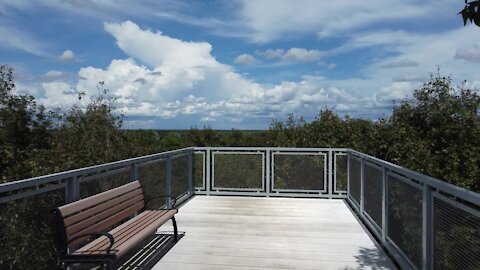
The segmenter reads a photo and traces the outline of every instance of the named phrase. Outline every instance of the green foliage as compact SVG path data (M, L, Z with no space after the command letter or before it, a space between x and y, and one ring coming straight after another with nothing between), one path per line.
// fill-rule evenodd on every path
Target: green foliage
M436 73L420 88L414 91L412 99L405 99L394 109L390 117L376 121L338 116L332 109L323 108L311 123L291 114L285 122L274 120L268 131L218 131L206 126L201 129L194 127L188 131L122 130L123 116L115 111L115 101L101 82L98 87L99 93L86 107L76 106L65 112L59 110L49 111L38 105L32 96L16 94L12 68L0 65L0 182L4 182L169 150L191 146L261 146L284 147L345 147L354 149L475 191L480 192L480 96L476 90L461 86L454 86L450 78ZM32 222L25 222L32 213L47 213L50 209L63 203L63 196L58 194L38 201L16 201L0 206L0 224L8 224L0 227L0 250L5 251L11 246L17 248L0 255L0 269L28 269L32 267L28 260L22 260L30 254L41 259L45 269L52 269L55 262L55 252L51 241L52 231L50 215L36 216ZM260 188L263 172L259 166L262 162L260 155L225 155L215 155L215 181L216 186ZM318 189L308 177L301 178L303 182L292 182L293 176L321 168L322 157L286 157L283 168L276 168L280 188L289 187L305 189ZM179 157L173 161L173 190L177 195L186 190L186 157ZM139 168L142 182L147 186L164 177L164 162L147 164ZM454 226L445 232L445 238L449 233L471 235L471 250L478 251L474 247L478 242L478 231L470 232L468 225L464 228ZM346 159L340 156L336 164L338 185L342 190L346 189ZM201 184L203 171L201 155L195 155L195 183ZM407 217L411 211L400 203L398 207L391 211L392 218ZM418 239L417 226L399 224L410 239ZM153 191L147 197L163 194L163 190ZM399 200L405 197L392 195L392 201ZM458 248L453 244L445 247L452 250ZM109 185L95 188L108 189ZM445 265L454 260L447 259Z
M5 182L9 180L26 178L30 176L29 172L35 167L29 161L30 155L41 149L48 149L50 146L50 135L49 131L52 126L50 113L46 111L43 106L38 106L34 98L29 95L17 95L13 94L15 87L13 76L13 69L7 66L0 66L0 146L0 182Z
M392 162L400 165L475 191L480 191L480 155L480 118L479 114L480 98L478 91L461 86L455 87L450 78L436 73L431 75L430 80L421 87L413 92L413 99L406 99L394 110L389 118L374 122L369 120L351 118L347 116L342 119L330 109L324 108L312 122L308 123L301 118L296 118L291 114L285 122L274 121L271 125L269 132L269 146L306 147L348 147Z
M215 171L213 172L215 181L215 187L224 188L250 188L261 189L262 187L263 172L262 163L262 156L257 154L225 154L214 154Z
M326 158L322 155L299 155L279 154L275 154L275 161L274 165L275 177L275 189L312 190L322 190L326 188L324 184L325 174L324 168L326 168Z
M454 87L449 77L444 77L437 73L431 75L430 81L414 92L414 100L404 100L399 107L395 109L387 124L389 130L385 137L389 146L384 153L387 158L393 162L472 190L480 191L480 180L480 158L478 154L480 149L480 118L479 114L480 98L477 91L463 87Z
M115 99L109 96L109 90L103 88L103 82L98 85L99 95L95 98L83 109L78 106L74 106L67 112L59 117L61 125L52 132L52 149L49 149L47 155L54 153L53 162L60 165L58 170L63 170L83 167L118 160L132 156L133 149L129 146L127 138L124 131L120 130L123 120L123 116L115 114ZM82 95L78 97L81 99Z

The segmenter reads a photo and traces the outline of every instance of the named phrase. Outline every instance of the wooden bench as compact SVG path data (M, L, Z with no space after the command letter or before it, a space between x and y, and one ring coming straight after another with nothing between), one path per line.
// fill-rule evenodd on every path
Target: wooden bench
M99 194L62 206L54 210L61 230L58 241L59 255L59 266L62 270L74 263L97 263L109 270L119 259L148 237L153 235L160 226L171 219L173 224L174 232L174 241L178 241L178 231L174 215L179 211L173 208L175 203L175 197L172 207L168 209L150 210L145 209L146 205L144 194L140 182L136 181ZM171 197L169 196L157 196L161 197Z

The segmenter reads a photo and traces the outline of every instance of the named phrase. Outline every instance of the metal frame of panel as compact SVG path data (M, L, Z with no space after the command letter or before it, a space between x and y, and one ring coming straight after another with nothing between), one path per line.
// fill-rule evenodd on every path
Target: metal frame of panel
M272 153L272 164L271 169L272 173L272 192L277 193L316 193L325 194L328 190L328 168L327 170L328 162L328 158L327 153L319 152L286 152L276 151ZM280 155L303 156L323 156L324 174L324 180L323 178L324 185L324 189L320 190L312 190L290 189L275 189L275 155Z
M380 234L382 230L381 225L383 224L377 224L374 220L368 213L365 209L363 209L363 213L365 216L365 217L369 219L375 229L376 229ZM370 162L366 161L364 164L364 166L369 166L374 169L377 170L382 174L382 167L377 164ZM362 173L365 174L365 170L362 170ZM364 198L362 193L362 195L362 201ZM384 194L382 194L382 199L384 196ZM382 210L382 217L383 215L383 208ZM383 191L383 187L382 188L382 193ZM381 184L383 185L383 183Z
M333 175L333 193L346 194L347 194L347 190L337 190L337 169L336 171L337 165L337 156L344 156L348 159L348 157L347 153L339 152L334 152L333 155L333 171L335 172ZM348 160L347 161L347 178L346 180L348 184Z
M194 154L202 154L203 165L202 168L202 186L200 187L194 187L195 189L195 191L206 191L206 152L202 151L194 151Z
M266 180L265 173L265 151L247 151L243 152L239 151L226 151L222 150L216 151L217 150L211 152L212 163L211 170L211 181L212 185L211 188L211 192L226 191L248 191L265 192L265 178ZM262 187L260 188L239 188L217 187L215 186L215 155L260 155L262 158L262 165L261 169L262 173L262 177L261 181Z
M356 207L357 211L361 213L360 209L362 197L361 190L360 191L360 200L358 203L356 200L351 194L351 186L350 181L351 183L350 174L350 170L351 160L352 158L357 159L357 160L360 164L360 178L359 180L361 181L362 175L362 160L360 157L352 155L349 155L348 160L348 168L347 166L348 174L348 189L347 198L351 200L352 201L354 206ZM361 183L360 182L360 187L361 185Z
M391 176L403 183L408 185L416 189L420 192L422 192L423 188L423 186L408 178L397 173L393 171L391 171L387 173L387 180ZM416 268L414 264L408 257L395 242L394 240L389 237L388 233L387 232L386 238L389 244L395 247L406 262L414 269ZM423 197L422 200L423 202Z

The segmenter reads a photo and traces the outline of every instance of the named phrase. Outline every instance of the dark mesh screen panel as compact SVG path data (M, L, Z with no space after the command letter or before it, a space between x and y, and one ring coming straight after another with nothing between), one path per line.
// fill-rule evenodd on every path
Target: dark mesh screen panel
M103 173L99 173L97 178L95 175L91 176L86 177L92 177L90 180L80 183L80 198L85 198L120 186L131 182L130 175L130 167L125 169L121 169L116 173L107 176L103 176Z
M214 188L250 188L261 189L263 180L263 156L260 154L220 154L216 153L214 156L213 172Z
M172 196L178 197L178 196L182 195L188 191L188 171L189 155L181 155L183 156L176 157L172 159L172 183L171 187L172 191Z
M194 155L193 178L195 187L199 189L203 187L205 187L204 182L204 169L205 165L204 163L205 161L204 156L207 154L203 153L195 153Z
M350 190L349 190L351 197L358 203L356 204L360 204L361 190L361 164L360 160L352 156L350 157L349 168L349 186Z
M365 163L364 170L364 209L367 213L381 229L382 223L382 208L383 186L383 176L382 171L378 168L368 164L369 163Z
M347 166L347 155L341 154L336 154L335 157L335 167L336 191L346 191L347 189L347 175L348 171Z
M438 198L434 198L434 269L445 269L452 270L456 269L469 270L480 269L480 217L474 215Z
M388 236L401 250L418 269L421 269L422 265L422 191L390 175L388 178Z
M165 160L159 160L155 161L151 161L138 166L138 172L139 180L142 186L144 192L145 200L147 203L147 208L152 209L156 209L160 208L165 204L166 200L165 198L158 198L158 196L165 195L165 178L166 180L165 171L165 167L166 163Z
M273 168L274 172L274 189L281 189L306 190L323 190L325 186L324 180L326 176L325 173L325 157L322 155L302 155L280 154L274 154L274 164Z
M51 212L54 208L65 204L65 188L44 193L23 199L9 202L4 204L0 204L0 269L6 269L44 270L56 269L57 252L56 251L56 241L57 229L55 220Z

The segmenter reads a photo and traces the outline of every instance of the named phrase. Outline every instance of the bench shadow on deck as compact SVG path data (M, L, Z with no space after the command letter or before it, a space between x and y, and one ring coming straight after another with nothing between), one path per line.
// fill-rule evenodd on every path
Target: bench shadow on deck
M304 199L203 196L196 196L181 208L177 216L179 231L185 231L185 237L168 252L153 269L325 269L396 269L381 249L375 244L343 200ZM167 223L158 230L171 230L171 225Z

